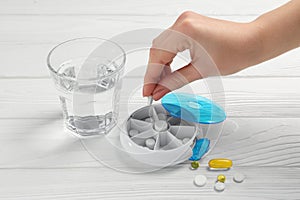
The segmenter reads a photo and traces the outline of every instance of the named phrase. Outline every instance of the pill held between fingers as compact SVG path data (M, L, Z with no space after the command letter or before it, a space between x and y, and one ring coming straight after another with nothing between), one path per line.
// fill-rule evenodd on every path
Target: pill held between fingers
M153 97L152 96L148 96L148 103L146 104L151 105L152 105L153 99Z
M245 179L245 175L241 173L235 173L233 177L233 180L237 183L242 183L244 180Z
M225 187L225 183L224 183L217 181L219 182L216 182L214 187L216 191L220 191L218 192L224 191Z
M202 175L197 175L194 179L194 184L197 186L201 187L205 185L207 181L207 180L206 176Z
M150 149L153 149L155 144L155 140L152 138L150 138L145 141L145 145Z
M191 139L189 138L183 138L182 141L183 144L185 144Z
M132 128L129 132L129 136L132 137L138 134L139 132L137 130L133 129Z

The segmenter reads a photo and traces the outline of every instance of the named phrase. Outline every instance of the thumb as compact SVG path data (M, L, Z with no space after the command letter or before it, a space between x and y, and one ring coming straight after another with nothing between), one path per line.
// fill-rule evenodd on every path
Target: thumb
M170 28L161 33L158 37L153 40L152 46L150 49L148 65L144 79L143 96L148 96L153 95L154 90L158 83L164 75L162 74L166 66L169 66L172 62L177 53L186 50L184 49L189 49L190 45L190 39L185 35Z

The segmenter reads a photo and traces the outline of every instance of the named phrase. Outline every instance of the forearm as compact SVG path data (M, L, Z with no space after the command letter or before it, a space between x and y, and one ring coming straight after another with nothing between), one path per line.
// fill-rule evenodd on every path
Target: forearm
M257 28L258 32L258 37L260 37L261 47L261 55L259 58L258 62L261 62L270 59L290 50L296 48L300 46L300 0L293 0L288 3L276 9L261 16L251 23Z

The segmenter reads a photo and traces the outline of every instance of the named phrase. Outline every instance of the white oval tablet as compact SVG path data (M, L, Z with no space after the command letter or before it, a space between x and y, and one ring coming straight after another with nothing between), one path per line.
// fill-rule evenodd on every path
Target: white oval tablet
M216 191L221 191L219 192L224 191L225 187L225 184L221 182L217 181L219 182L216 182L214 187Z
M138 134L139 132L137 130L133 129L132 128L129 132L129 136L132 137Z
M201 187L205 185L207 181L207 180L206 176L202 175L197 175L194 179L194 184L197 186Z
M150 149L153 149L155 144L155 140L152 138L150 138L145 141L145 145Z
M244 180L245 179L245 175L241 173L235 173L233 177L233 180L237 183L242 183Z

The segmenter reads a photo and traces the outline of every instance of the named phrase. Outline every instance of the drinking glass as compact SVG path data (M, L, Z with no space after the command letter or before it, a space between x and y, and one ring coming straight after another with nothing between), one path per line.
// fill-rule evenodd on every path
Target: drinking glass
M67 128L81 136L93 135L107 133L116 125L118 116L119 108L120 91L122 84L122 76L126 59L124 50L115 42L99 38L87 37L85 38L78 38L66 41L53 48L48 55L47 60L47 64L52 78L57 89L63 113L65 123Z

